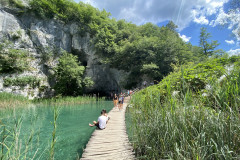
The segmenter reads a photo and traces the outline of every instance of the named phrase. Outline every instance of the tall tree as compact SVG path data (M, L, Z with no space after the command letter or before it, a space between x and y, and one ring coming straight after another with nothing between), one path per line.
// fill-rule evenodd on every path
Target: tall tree
M211 34L206 31L208 30L204 27L202 27L200 33L200 40L199 44L202 49L202 53L207 56L210 56L214 54L215 49L219 44L217 40L209 42L209 38L211 38Z
M169 22L166 26L166 27L175 32L177 31L175 30L179 27L176 25L175 25L173 21L169 21Z

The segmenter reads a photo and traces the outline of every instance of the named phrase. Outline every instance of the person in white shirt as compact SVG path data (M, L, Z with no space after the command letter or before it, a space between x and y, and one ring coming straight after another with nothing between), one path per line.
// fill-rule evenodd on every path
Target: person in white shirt
M101 116L98 117L98 121L96 122L97 121L93 121L93 124L88 123L90 124L88 125L92 127L95 126L99 129L105 129L106 128L106 124L107 124L109 118L106 116L106 110L102 110L101 112Z
M103 114L107 117L107 121L111 119L110 118L107 113L105 109L101 110L106 114Z

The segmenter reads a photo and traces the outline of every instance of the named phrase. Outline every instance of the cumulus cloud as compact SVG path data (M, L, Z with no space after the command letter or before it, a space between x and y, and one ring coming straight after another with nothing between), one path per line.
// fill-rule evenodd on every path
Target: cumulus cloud
M223 25L227 26L226 25L228 26L228 29L232 30L232 32L236 37L238 42L239 40L240 42L240 9L233 10L228 13L225 13L223 9L222 8L217 16L216 20L213 20L210 24L210 25L215 26L220 25L225 26Z
M192 38L190 37L186 37L188 36L179 34L180 38L185 42L190 42L188 41Z
M240 49L237 49L233 50L229 50L228 52L230 56L237 55L239 55L240 53Z
M202 16L198 18L196 16L193 21L199 24L202 24L207 25L209 23L208 18L207 20L205 16Z
M226 40L224 41L228 44L235 44L234 40Z
M215 14L219 14L220 11L224 9L223 8L224 4L228 2L230 0L206 0L204 4L204 1L201 1L202 3L197 4L191 11L192 18L195 23L207 25L209 24L209 20L205 17L210 16Z
M208 24L209 20L205 17L215 14L217 14L224 4L230 0L176 0L146 0L117 0L119 1L111 0L82 0L80 1L87 2L101 10L104 9L112 14L113 17L119 19L124 19L131 22L139 25L148 22L156 23L163 22L167 20L171 20L178 25L180 30L188 26L191 21L202 24ZM81 0L75 0L76 2Z

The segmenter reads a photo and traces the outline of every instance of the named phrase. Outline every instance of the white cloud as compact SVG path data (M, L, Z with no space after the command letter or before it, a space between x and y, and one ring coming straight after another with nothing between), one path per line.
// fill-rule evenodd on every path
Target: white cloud
M207 10L206 14L209 15L216 14L219 10L219 9L223 7L224 3L225 3L229 0L223 1L225 0L221 1L211 1L208 3L209 7L206 7L206 12Z
M234 40L226 40L224 41L228 44L235 44Z
M239 55L240 53L240 49L237 49L233 50L229 50L228 52L230 56L237 55Z
M223 25L227 24L228 21L227 20L228 15L223 11L223 8L221 8L218 15L217 14L217 18L215 20L211 21L210 25L214 26L215 27L217 25Z
M185 42L190 42L188 41L192 38L190 37L186 37L188 36L179 34L180 38Z
M240 42L240 11L239 9L230 11L229 13L225 13L223 9L222 8L217 16L216 20L214 20L210 23L212 26L223 25L227 25L228 27L228 29L232 30L232 32L236 37L238 42L239 40Z
M202 24L207 25L209 22L206 18L205 16L202 16L198 18L196 16L193 21L199 24Z
M224 4L228 2L230 0L206 0L205 3L198 5L193 9L191 11L192 15L191 13L194 22L200 24L208 25L209 24L209 20L205 17L210 16L215 14L219 14L220 11L224 9L223 8Z
M117 0L119 1L113 0L83 0L81 1L87 2L100 9L100 10L104 9L112 14L113 17L119 19L124 19L131 22L139 25L148 22L156 23L163 22L167 20L171 20L179 26L180 30L188 26L191 21L202 24L207 24L210 22L206 17L215 14L217 14L224 4L230 0L170 0L147 0L149 1L143 0ZM74 0L79 2L80 0ZM193 11L195 14L193 15Z

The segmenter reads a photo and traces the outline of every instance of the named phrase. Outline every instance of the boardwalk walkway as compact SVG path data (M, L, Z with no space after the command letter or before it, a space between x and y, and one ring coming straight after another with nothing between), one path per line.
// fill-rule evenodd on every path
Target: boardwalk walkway
M83 153L81 160L129 160L134 159L134 153L131 151L133 150L128 140L128 136L126 132L125 119L125 112L126 108L129 98L127 97L125 101L127 102L123 104L123 108L120 112L117 107L116 109L115 106L108 114L111 119L109 121L105 130L97 130L97 129L93 132L92 136L87 145L86 148Z

